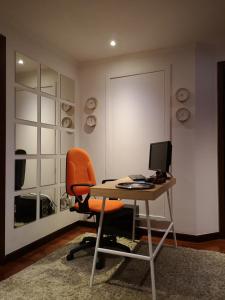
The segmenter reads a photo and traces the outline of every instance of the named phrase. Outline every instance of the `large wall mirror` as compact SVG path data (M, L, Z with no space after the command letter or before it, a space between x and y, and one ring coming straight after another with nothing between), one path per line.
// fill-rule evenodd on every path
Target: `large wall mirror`
M69 148L73 147L75 142L74 120L75 112L75 84L73 79L61 74L46 64L42 64L23 54L17 52L15 56L15 68L16 72L15 77L15 174L14 227L17 228L40 219L59 213L69 207L68 200L66 203L63 195L65 192L65 168L66 154Z
M45 65L41 65L41 91L50 95L55 96L57 95L57 89L58 73L52 69Z
M23 90L25 89L16 88L15 93L16 94L15 99L16 103L15 107L16 111L16 118L18 119L30 121L37 122L37 107L38 99L37 95L29 91Z
M74 80L71 79L64 75L60 75L60 93L61 99L71 101L69 102L74 102L74 93L75 85Z
M16 72L15 76L16 82L22 85L30 88L37 89L38 83L38 72L39 64L32 59L22 54L17 52L16 55Z

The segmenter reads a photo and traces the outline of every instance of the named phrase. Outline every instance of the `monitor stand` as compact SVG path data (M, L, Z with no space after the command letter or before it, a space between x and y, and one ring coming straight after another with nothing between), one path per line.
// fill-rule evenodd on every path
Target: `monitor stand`
M151 182L155 184L161 184L165 182L167 182L165 181L169 178L168 177L166 172L162 172L161 170L156 170L156 171L155 175L152 176L148 178L146 178L146 182Z

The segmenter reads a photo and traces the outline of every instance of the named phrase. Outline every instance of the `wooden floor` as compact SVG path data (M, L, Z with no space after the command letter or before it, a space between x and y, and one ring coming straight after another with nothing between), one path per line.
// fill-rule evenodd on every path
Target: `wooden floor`
M30 265L66 244L73 239L79 235L86 232L95 232L95 229L88 227L76 227L76 228L62 234L58 237L51 241L41 246L21 257L0 266L0 280L5 279L14 274L20 271ZM216 251L220 252L225 253L225 240L215 240L206 242L199 243L195 243L184 241L178 241L178 246L188 247L190 248L208 250ZM166 240L165 243L168 244L173 244L173 240ZM157 243L159 239L155 237L152 241ZM143 236L142 239L147 241L147 237Z

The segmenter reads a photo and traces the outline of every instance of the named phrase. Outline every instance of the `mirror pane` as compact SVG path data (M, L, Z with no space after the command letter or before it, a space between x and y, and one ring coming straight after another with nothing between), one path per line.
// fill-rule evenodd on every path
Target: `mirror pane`
M37 88L38 76L38 68L39 64L33 60L24 55L20 53L16 52L16 63L15 61L16 67L16 82L27 87L32 88Z
M15 190L18 190L32 188L37 186L37 160L35 159L16 159L15 162Z
M37 127L26 125L20 124L16 124L16 132L15 136L16 140L16 149L22 149L26 151L26 154L37 154Z
M56 192L54 188L50 188L48 189L42 190L40 196L40 218L46 217L55 213L56 213L57 209L57 205Z
M74 108L73 106L66 103L61 103L61 108L60 112L61 120L61 126L65 128L74 128Z
M14 228L17 228L34 221L36 220L37 202L37 195L33 193L29 193L27 194L15 196L14 201Z
M75 102L74 101L75 83L73 79L68 78L67 76L61 75L60 76L60 95L61 99L67 100L73 102Z
M63 183L65 182L66 176L66 158L61 158L60 161L60 182Z
M69 208L71 205L72 200L71 198L73 197L67 196L65 187L61 187L60 190L60 211L62 211Z
M73 147L74 147L74 134L73 132L65 131L61 131L61 154L66 154L69 149Z
M20 89L16 89L16 118L30 121L37 122L37 95L34 94L30 92Z
M42 186L54 184L56 183L56 179L55 172L56 172L55 165L55 159L41 159L41 184Z
M55 130L53 129L45 128L41 128L41 154L55 154Z
M55 100L44 97L41 97L41 122L46 124L55 125L56 123L56 104Z
M45 65L41 65L41 91L51 95L56 96L57 94L57 85L58 73L52 69Z

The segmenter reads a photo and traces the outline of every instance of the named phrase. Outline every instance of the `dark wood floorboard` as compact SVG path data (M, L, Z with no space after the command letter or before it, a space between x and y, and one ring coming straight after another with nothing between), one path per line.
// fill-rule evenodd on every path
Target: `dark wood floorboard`
M5 265L0 265L0 280L3 280L31 265L35 262L68 243L70 241L81 234L87 232L95 232L95 229L90 227L78 227L71 230L63 234L51 241L20 257L12 261L7 262ZM209 250L213 251L217 251L225 254L225 240L214 240L200 243L195 243L184 241L178 241L178 246L187 247L195 249ZM173 244L173 240L165 240L165 244L169 245ZM160 239L154 236L153 242L157 243ZM143 236L142 239L147 241L147 236Z

